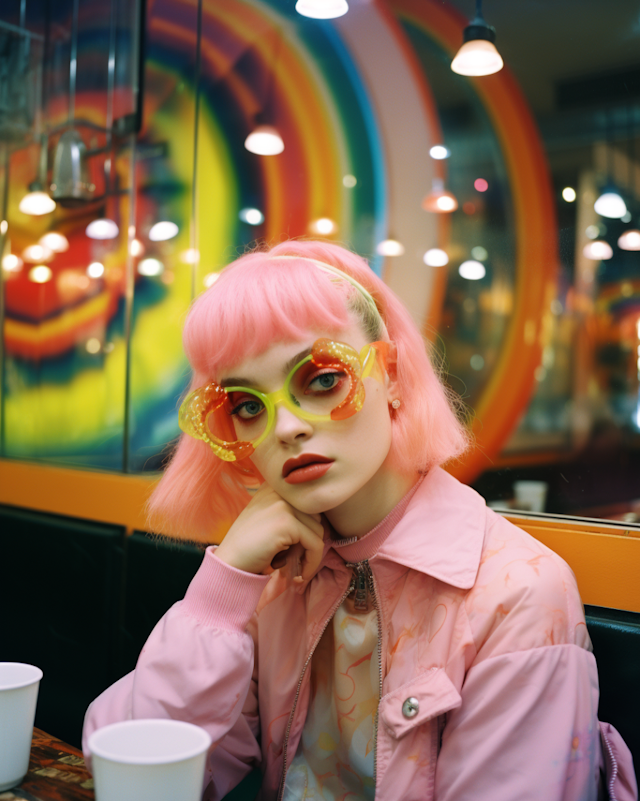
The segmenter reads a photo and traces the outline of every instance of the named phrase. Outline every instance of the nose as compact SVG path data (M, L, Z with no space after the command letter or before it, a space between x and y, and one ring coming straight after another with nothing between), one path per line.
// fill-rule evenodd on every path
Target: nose
M309 422L301 418L281 404L276 404L275 415L274 433L278 440L286 444L290 444L294 442L298 439L305 439L311 436L313 432L313 428Z

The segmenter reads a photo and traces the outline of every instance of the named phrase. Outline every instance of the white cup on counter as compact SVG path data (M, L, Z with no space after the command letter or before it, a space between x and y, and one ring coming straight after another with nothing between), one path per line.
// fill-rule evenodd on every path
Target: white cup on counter
M97 801L201 801L206 757L211 743L210 737L204 729L186 722L164 719L142 719L125 721L109 725L95 731L89 738L88 744L92 759L92 769Z
M32 665L14 662L0 662L0 793L21 784L28 770L39 684L43 674L42 670Z

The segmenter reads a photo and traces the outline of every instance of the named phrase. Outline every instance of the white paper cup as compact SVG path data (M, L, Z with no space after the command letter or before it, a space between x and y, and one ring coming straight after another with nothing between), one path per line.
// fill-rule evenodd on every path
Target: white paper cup
M39 684L43 674L39 668L28 664L9 662L0 662L0 793L20 784L28 770L31 745Z
M201 801L206 757L212 739L204 729L186 722L163 719L144 719L126 721L109 725L95 731L89 738L88 745L92 755L92 769L97 801L197 801Z
M545 481L522 480L514 482L513 487L516 504L516 508L524 509L536 512L543 512L545 507L548 485Z

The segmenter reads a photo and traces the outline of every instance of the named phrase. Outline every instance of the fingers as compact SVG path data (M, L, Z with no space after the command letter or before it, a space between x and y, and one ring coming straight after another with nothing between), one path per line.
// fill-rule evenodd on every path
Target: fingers
M304 549L304 553L301 560L301 580L306 581L311 579L321 562L324 549L324 543L322 537L305 525L301 523L300 528L300 543Z

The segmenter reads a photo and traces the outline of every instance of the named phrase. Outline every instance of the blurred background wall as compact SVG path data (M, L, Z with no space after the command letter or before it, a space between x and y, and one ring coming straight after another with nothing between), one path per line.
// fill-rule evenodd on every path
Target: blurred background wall
M181 328L190 303L230 260L258 242L313 235L344 243L369 259L372 268L399 294L448 370L448 381L472 410L476 449L451 471L480 490L494 504L636 523L640 512L640 163L640 8L631 0L618 0L604 10L596 0L485 0L484 17L495 29L504 67L492 76L464 77L450 68L474 9L473 0L351 0L347 14L329 21L303 17L288 0L4 0L0 9L0 252L2 256L0 374L0 455L3 480L24 489L17 502L6 489L2 501L39 508L41 488L25 464L141 478L156 476L178 435L177 406L190 376L181 345ZM276 130L284 149L276 155L257 155L244 146L248 135L263 124ZM88 517L73 490L71 475L64 512ZM542 482L534 498L518 484L522 480ZM615 196L605 208L593 206L604 193Z

